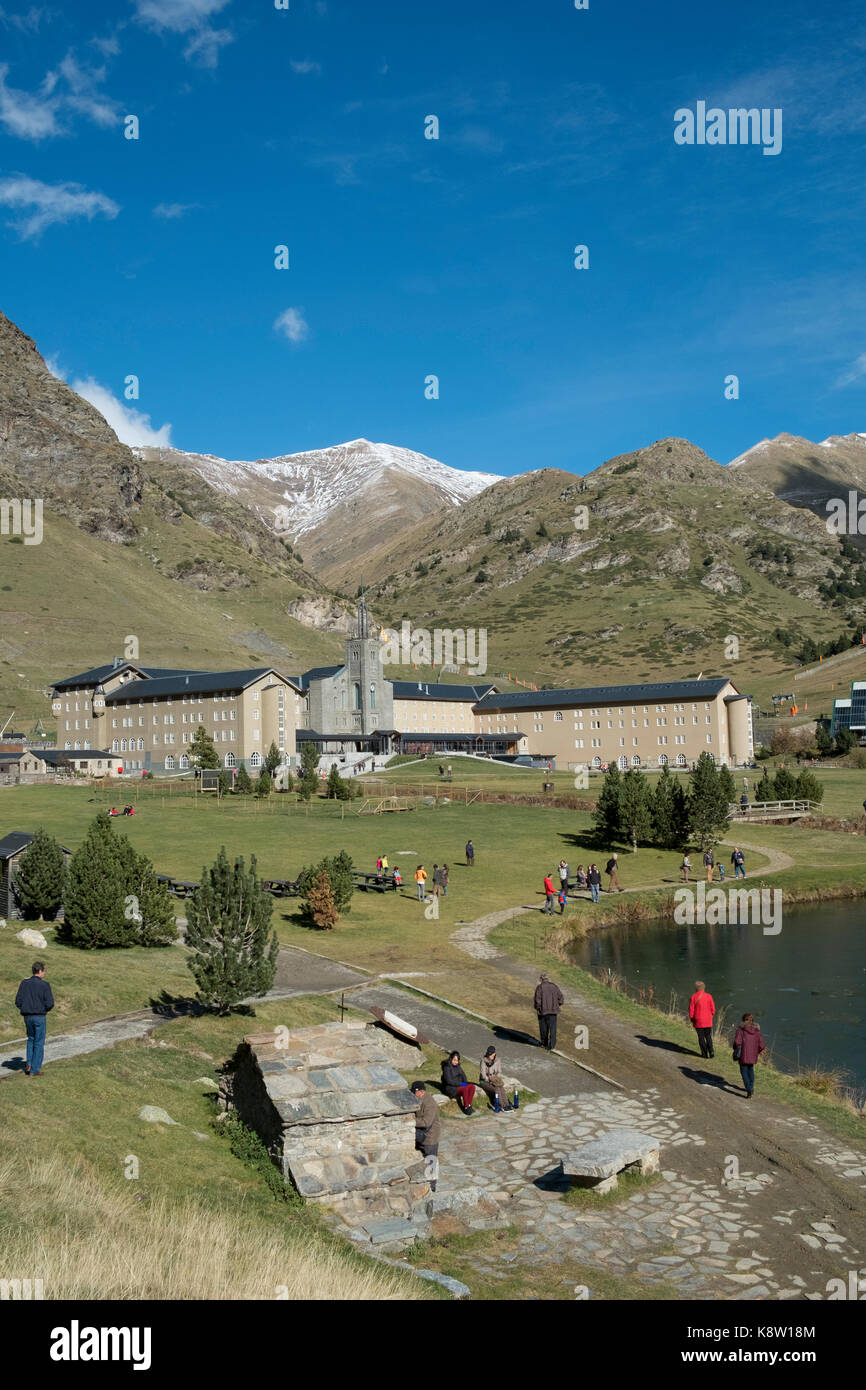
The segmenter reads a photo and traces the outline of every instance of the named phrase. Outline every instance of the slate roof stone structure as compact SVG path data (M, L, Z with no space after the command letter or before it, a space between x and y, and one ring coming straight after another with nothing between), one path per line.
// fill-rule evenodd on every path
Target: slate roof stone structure
M394 1067L378 1024L333 1022L280 1034L272 1032L247 1036L234 1057L231 1075L231 1104L244 1124L258 1132L284 1174L305 1198L324 1204L355 1230L391 1222L426 1222L426 1201L431 1191L424 1175L424 1159L414 1148L416 1099Z

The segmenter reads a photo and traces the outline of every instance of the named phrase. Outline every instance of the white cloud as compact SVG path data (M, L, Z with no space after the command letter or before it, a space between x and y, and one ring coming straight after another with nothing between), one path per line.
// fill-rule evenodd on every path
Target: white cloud
M89 70L82 67L71 50L61 62L58 71L68 90L61 97L63 105L106 129L117 124L119 119L119 109L116 103L99 92L98 87L105 80L106 72L104 68ZM48 74L52 79L55 74Z
M302 341L308 336L309 328L303 316L303 310L292 307L289 307L280 314L275 321L273 326L276 331L282 333L290 342L297 343Z
M48 17L48 10L38 6L32 6L26 11L12 14L0 5L0 23L6 27L16 29L22 32L36 32L44 19Z
M37 141L61 133L57 118L60 101L51 91L52 83L44 84L39 94L25 92L7 86L6 79L9 69L8 64L1 64L0 69L0 121L10 135Z
M321 73L321 65L318 63L309 59L303 60L291 60L290 65L295 73L302 74Z
M866 375L866 352L857 357L851 365L837 380L833 385L837 388L841 388L852 384Z
M150 416L133 408L113 395L111 391L92 378L77 379L69 383L73 391L88 401L100 412L117 435L120 442L132 447L165 447L171 444L171 424L167 423L156 430L151 424Z
M201 205L197 203L160 203L154 207L152 211L154 216L167 220L175 220L181 218L189 211L199 208Z
M228 6L229 0L134 0L136 17L142 24L158 33L167 32L192 35L183 53L187 60L211 68L217 66L220 49L234 40L231 30L211 28L209 20Z
M90 220L100 214L112 219L121 211L118 205L104 194L86 189L79 184L71 182L49 185L25 175L17 174L0 181L0 205L19 210L31 209L29 214L10 223L19 233L22 239L37 239L48 226L66 223L75 218L84 217Z

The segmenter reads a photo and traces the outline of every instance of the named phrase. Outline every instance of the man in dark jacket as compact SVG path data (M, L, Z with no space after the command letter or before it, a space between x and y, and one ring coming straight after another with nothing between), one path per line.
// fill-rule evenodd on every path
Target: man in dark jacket
M542 973L534 995L534 1007L539 1019L539 1028L541 1045L548 1050L553 1050L556 1045L557 1018L565 999L558 986L550 980L547 974Z
M601 873L596 864L592 863L590 866L587 877L587 881L591 894L591 899L593 903L598 903L602 880Z
M415 1148L425 1157L425 1174L428 1178L432 1192L436 1190L438 1174L438 1150L441 1128L438 1107L422 1081L416 1081L409 1087L419 1104L416 1114L415 1129Z
M609 877L609 883L608 892L620 892L624 891L619 883L618 874L618 854L613 851L606 865L605 870Z
M25 1074L35 1076L42 1075L47 1013L54 1007L54 998L49 984L45 978L45 967L43 962L37 961L32 964L32 976L20 982L14 1004L24 1018L27 1040Z

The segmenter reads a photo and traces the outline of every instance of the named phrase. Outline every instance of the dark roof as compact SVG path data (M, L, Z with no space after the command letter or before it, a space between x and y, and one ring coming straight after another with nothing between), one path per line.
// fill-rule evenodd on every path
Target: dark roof
M13 857L27 847L35 838L34 833L15 831L7 834L0 842L0 861L6 861ZM72 852L60 845L64 853L68 854Z
M121 702L165 696L208 693L229 690L242 690L269 673L280 674L271 667L228 671L187 672L163 678L132 681L105 695L106 703Z
M435 731L406 731L401 734L401 742L438 743L445 745L477 743L481 744L494 743L505 741L512 742L524 736L518 731L504 731L496 734L464 733Z
M74 760L101 759L119 756L106 750L95 749L28 749L27 751L49 764L55 764L66 759Z
M126 661L116 665L106 664L58 681L50 682L51 688L58 691L66 689L94 687L112 675L125 670L140 672L149 678L160 678L184 674L188 672L173 668L165 668L145 667L137 663Z
M338 665L326 666L311 669L296 677L288 677L295 685L304 691L308 690L311 681L325 679L332 677L340 671L344 669L345 663Z
M435 682L393 681L393 698L398 699L409 699L460 700L476 702L489 692L496 689L492 682L476 686L439 683Z
M478 701L477 709L531 709L543 707L627 704L647 703L656 701L703 700L714 698L730 683L727 677L653 684L559 689L542 689L537 691L508 694L489 694Z

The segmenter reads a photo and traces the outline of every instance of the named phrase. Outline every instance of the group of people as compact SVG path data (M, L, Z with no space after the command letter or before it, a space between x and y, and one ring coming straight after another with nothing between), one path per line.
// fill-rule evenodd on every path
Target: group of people
M570 886L570 871L568 863L562 859L554 872L546 875L544 879L545 904L542 911L553 916L555 902L559 904L560 914L564 913ZM585 867L581 864L577 866L573 887L575 893L589 890L592 903L597 903L602 889L602 873L597 864L593 862ZM608 892L624 892L618 877L618 854L613 852L607 862L604 871L609 878Z
M122 811L118 811L114 806L110 808L108 813L110 817L121 816L134 816L136 813L134 807L130 804L128 804L123 807Z
M736 1026L733 1044L733 1060L738 1063L747 1101L751 1100L754 1093L755 1083L755 1065L759 1056L766 1049L763 1037L752 1013L743 1013L740 1024ZM716 1010L712 996L707 992L703 981L697 981L689 1005L689 1017L695 1030L702 1058L709 1059L714 1057L713 1021Z
M437 862L433 867L432 882L432 891L434 899L447 896L450 873L448 863L440 866ZM428 874L423 864L418 864L414 876L419 901L427 901L427 890Z
M475 1113L473 1104L478 1088L488 1096L490 1110L497 1114L516 1109L519 1103L519 1094L515 1088L513 1102L506 1093L502 1065L495 1046L491 1045L486 1050L480 1062L478 1083L469 1082L462 1064L460 1051L453 1050L441 1064L440 1092L450 1098L455 1099L462 1114L471 1118ZM434 1159L430 1175L430 1189L436 1191L438 1168L438 1153L441 1134L441 1125L438 1105L422 1079L411 1083L410 1089L418 1102L415 1121L415 1147L427 1160Z
M725 866L721 860L716 864L713 848L709 848L703 852L702 861L707 884L713 882L715 869L718 868L719 882L725 882ZM745 861L744 853L741 848L735 847L729 859L734 870L734 878L746 878ZM687 849L683 854L682 862L680 867L684 884L690 882L691 864L691 857Z

